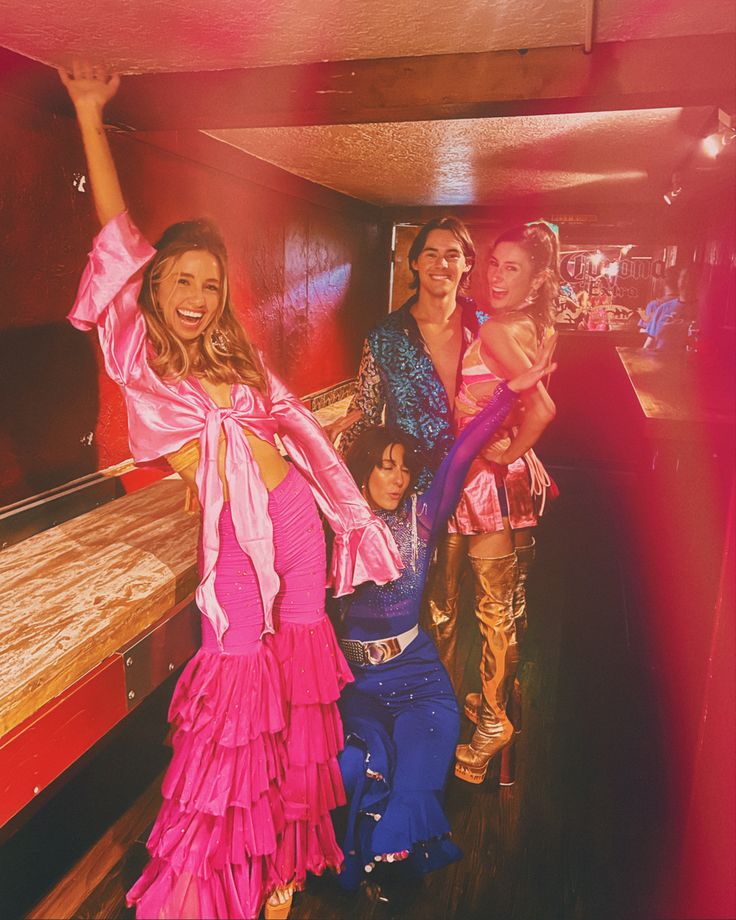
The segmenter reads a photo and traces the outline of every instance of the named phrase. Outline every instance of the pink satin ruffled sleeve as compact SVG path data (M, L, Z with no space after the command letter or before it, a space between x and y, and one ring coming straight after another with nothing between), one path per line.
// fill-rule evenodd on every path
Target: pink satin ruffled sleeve
M140 361L146 338L145 323L138 307L138 298L141 282L139 271L155 255L155 250L143 237L130 220L127 212L123 212L108 222L95 237L79 287L74 305L67 318L76 328L86 331L98 326L100 342L108 374L119 384L124 385Z
M373 514L343 462L313 415L286 388L273 374L267 372L271 402L270 414L278 422L278 433L291 459L309 483L318 504L336 535L327 585L339 596L351 593L355 586L367 581L384 584L397 578L403 566L393 537L386 524Z

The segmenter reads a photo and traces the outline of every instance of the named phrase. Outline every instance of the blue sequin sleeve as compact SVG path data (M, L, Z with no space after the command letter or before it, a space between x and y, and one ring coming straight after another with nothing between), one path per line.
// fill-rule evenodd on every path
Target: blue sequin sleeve
M429 488L420 498L418 504L418 521L424 536L431 545L458 503L464 482L473 460L505 420L518 397L505 382L498 386L487 406L465 427L437 471Z

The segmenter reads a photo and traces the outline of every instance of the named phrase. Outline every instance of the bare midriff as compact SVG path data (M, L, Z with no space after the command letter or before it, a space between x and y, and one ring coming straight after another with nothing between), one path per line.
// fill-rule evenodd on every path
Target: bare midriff
M247 429L243 429L254 460L267 490L272 491L285 477L289 469L288 464L273 445L255 435ZM172 466L179 474L195 497L197 496L196 473L199 460L199 443L193 440L168 458ZM229 501L229 493L225 471L226 440L223 432L220 438L218 453L218 469L223 489L224 500Z
M272 491L285 478L289 468L287 463L273 444L258 437L245 427L243 431L263 482L268 491ZM199 445L197 441L192 441L182 447L174 455L169 455L168 460L187 485L193 496L199 498L196 482L196 473L199 461ZM232 385L225 383L213 383L203 378L198 381L201 387L215 405L221 408L229 408L232 404ZM226 437L223 431L220 438L218 452L218 470L223 490L224 501L229 501L229 492L225 469L226 445Z

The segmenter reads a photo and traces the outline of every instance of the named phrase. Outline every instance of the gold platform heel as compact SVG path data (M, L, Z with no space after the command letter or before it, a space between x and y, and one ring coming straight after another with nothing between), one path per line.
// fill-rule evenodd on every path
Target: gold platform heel
M493 732L490 736L484 729L484 714L482 714L477 728L470 743L457 745L456 752L455 775L460 779L473 784L479 784L484 781L489 764L495 755L503 751L511 744L514 735L511 723L507 720L505 724L496 722L490 723Z
M270 896L267 900L264 909L264 920L287 920L291 909L293 900L294 888L289 888L279 889ZM270 899L275 896L279 896L280 893L285 895L285 900L273 904ZM285 894L288 890L288 895Z

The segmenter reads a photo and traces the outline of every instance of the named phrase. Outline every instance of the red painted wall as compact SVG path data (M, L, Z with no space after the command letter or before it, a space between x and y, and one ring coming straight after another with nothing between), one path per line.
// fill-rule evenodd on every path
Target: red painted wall
M129 455L121 394L103 373L94 336L77 333L65 321L97 225L87 184L79 181L86 171L76 124L0 93L0 130L6 167L0 180L0 237L6 260L0 321L0 506L125 460ZM229 248L233 298L252 337L263 347L274 370L300 395L328 386L355 374L362 337L387 309L389 234L372 210L342 204L305 187L305 198L295 197L293 176L283 182L290 194L262 186L224 169L213 140L211 166L154 146L151 137L117 133L111 141L132 216L149 238L155 239L169 223L205 213L221 225Z

